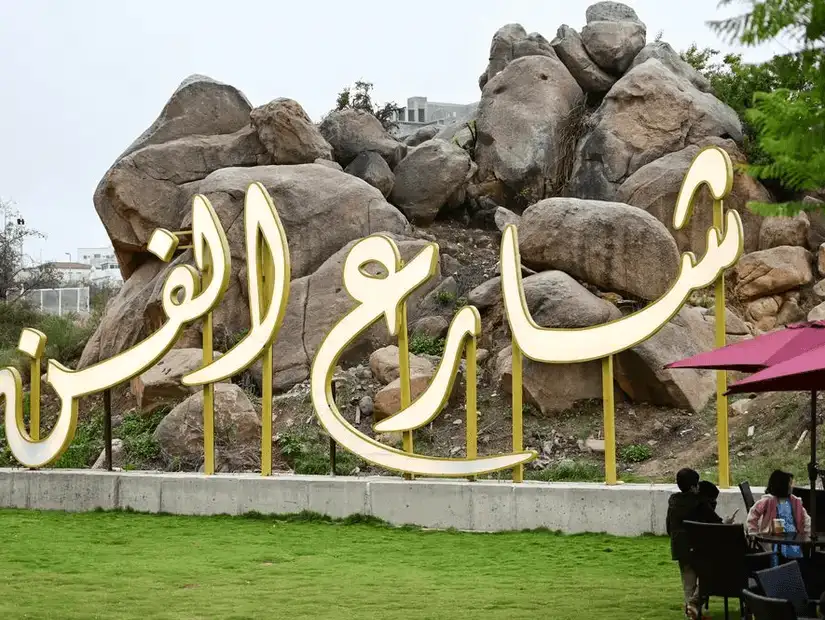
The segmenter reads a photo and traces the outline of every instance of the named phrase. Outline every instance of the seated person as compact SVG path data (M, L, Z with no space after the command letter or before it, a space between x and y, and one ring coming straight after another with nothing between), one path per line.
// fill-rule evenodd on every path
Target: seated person
M770 476L765 495L756 502L749 512L747 522L748 533L773 534L773 519L780 519L784 525L785 534L804 533L810 535L811 531L811 520L800 499L792 494L793 484L793 475L776 469ZM797 559L802 557L802 550L797 546L782 545L772 549L787 559ZM778 564L778 557L774 556L772 565Z
M703 480L698 484L698 493L700 497L707 502L709 508L716 514L717 502L718 502L719 490L715 484L709 481ZM739 511L738 509L729 517L724 519L724 524L729 524L733 523Z

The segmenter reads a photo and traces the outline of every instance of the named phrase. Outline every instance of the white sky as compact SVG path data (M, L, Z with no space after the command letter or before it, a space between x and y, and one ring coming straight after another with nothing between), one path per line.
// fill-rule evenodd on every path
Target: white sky
M142 0L138 3L91 0L0 0L0 198L13 201L31 226L47 234L47 240L28 243L27 250L34 258L66 260L66 252L76 259L76 248L109 244L92 204L94 188L114 159L152 122L181 79L199 72L240 88L255 106L281 96L295 98L316 121L329 110L341 88L361 78L374 83L376 100L404 103L407 97L421 95L436 101L468 103L480 98L477 79L486 66L491 36L504 23L517 22L551 40L562 23L581 29L590 0L422 0L407 2L304 0L293 2L270 0ZM679 52L693 42L725 51L736 49L719 41L704 23L722 16L715 0L627 0L646 24L649 41L659 32ZM763 60L783 47L741 50L749 61Z

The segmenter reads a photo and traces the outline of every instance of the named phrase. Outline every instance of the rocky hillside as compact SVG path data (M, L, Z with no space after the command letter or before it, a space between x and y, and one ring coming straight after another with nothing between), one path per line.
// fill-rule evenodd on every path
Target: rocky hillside
M399 143L370 114L352 110L329 113L319 125L312 122L298 102L281 97L254 109L239 89L196 74L181 82L154 123L124 151L102 178L94 196L94 205L113 243L126 282L84 351L81 366L108 358L143 339L163 322L159 291L169 268L145 250L154 228L186 229L193 194L205 194L217 211L233 248L232 284L215 317L216 340L224 351L249 327L241 212L246 186L261 181L275 201L290 241L292 284L286 318L275 348L273 386L280 395L274 404L275 428L283 438L293 424L312 424L303 397L310 364L324 334L354 305L341 286L341 266L353 242L377 231L393 235L407 260L432 239L441 245L438 275L414 296L408 308L415 352L413 386L419 391L431 377L450 317L461 304L472 303L482 312L484 337L480 359L483 418L482 446L491 451L508 440L509 347L497 277L499 230L508 222L518 223L528 306L540 326L570 328L597 325L638 309L662 294L676 275L680 252L690 250L701 256L712 215L709 194L699 194L691 223L679 233L672 230L672 212L684 174L697 151L710 143L724 148L736 163L743 161L741 123L733 111L715 97L707 80L662 41L647 42L646 26L631 8L617 2L600 2L587 9L582 31L561 24L552 40L513 23L504 26L493 35L476 118L468 123L426 127ZM806 218L762 218L747 211L747 200L771 200L765 187L738 173L727 206L741 212L745 230L745 255L729 275L731 295L726 325L732 341L814 315L825 318L825 283L814 284L825 269L825 256L819 249L825 230ZM617 384L623 412L644 413L646 431L703 411L714 394L714 377L707 372L662 370L665 363L712 348L714 323L709 295L698 295L658 335L617 358ZM574 405L602 397L599 362L565 366L525 364L525 385L535 446L544 452L539 467L588 447L569 430L576 425ZM164 362L131 386L142 410L176 404L155 432L167 459L199 466L198 395L192 395L176 380L200 360L200 328L194 325ZM363 429L399 407L396 353L386 332L376 328L367 333L347 354L340 375L342 405ZM259 371L217 389L219 457L225 469L256 468L259 414L249 401L261 392ZM459 389L452 408L431 428L420 449L457 455L463 448ZM628 441L654 447L672 443L635 434ZM598 434L598 417L592 418L588 434ZM192 261L185 252L174 263Z

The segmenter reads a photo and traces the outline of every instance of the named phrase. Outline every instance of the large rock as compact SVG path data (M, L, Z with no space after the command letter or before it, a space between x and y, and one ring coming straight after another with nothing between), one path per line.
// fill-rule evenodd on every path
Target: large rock
M807 247L811 224L809 217L805 212L801 212L794 217L765 217L760 230L759 245L760 250L783 246L792 246Z
M470 128L475 126L477 111L470 119L453 123L443 126L435 136L434 139L438 139L447 141L466 150L471 148L474 142L474 129Z
M169 351L158 363L131 382L131 391L137 402L137 408L143 413L149 413L164 405L175 404L201 389L201 386L187 386L182 384L182 376L194 371L203 365L203 350L199 348L180 348ZM213 356L217 359L222 355L219 351Z
M675 242L663 224L645 211L624 204L566 198L549 198L529 207L524 213L519 226L519 243L522 261L528 266L538 270L558 269L605 290L626 293L642 299L651 300L658 298L671 286L678 272L679 254Z
M562 183L564 143L563 136L574 108L582 100L583 92L564 64L554 56L525 56L512 62L500 73L490 80L483 90L477 123L478 139L475 154L481 180L496 179L515 192L524 192L540 199L549 188L561 187Z
M576 30L566 25L561 25L558 30L556 37L551 44L558 57L565 65L581 87L584 92L602 93L607 92L618 79L614 76L609 74L598 66L590 56L585 48L580 35Z
M463 200L463 191L467 183L476 171L476 167L467 152L455 145L441 140L430 140L417 147L414 151L402 160L395 170L395 181L389 200L405 213L410 220L418 224L427 224L432 222L442 207L449 203L460 204Z
M443 128L441 125L433 124L422 127L404 138L404 143L409 147L417 146L426 141L433 139Z
M254 168L228 168L219 170L200 182L199 189L210 200L226 230L233 259L229 290L215 313L215 332L230 337L248 327L248 306L246 291L244 232L242 212L245 192L250 183L258 180L266 187L275 202L288 238L293 280L308 275L347 244L376 232L404 233L410 226L400 211L386 202L380 192L360 179L318 164L305 164L292 166L262 166ZM83 361L93 363L119 352L132 345L147 333L144 328L154 316L155 330L162 322L158 305L164 279L169 268L155 260L140 266L141 279L133 286L130 278L114 302L107 308L100 326L84 352ZM180 257L175 262L191 262L191 250ZM297 293L294 282L290 302ZM340 270L335 285L340 289Z
M402 233L408 230L408 224L402 214L385 200L378 190L356 177L316 164L290 166L261 166L254 168L229 168L217 171L201 182L198 190L210 200L226 230L232 246L234 256L243 257L243 200L246 189L254 180L262 183L273 199L287 234L293 278L301 277L312 272L348 242L382 231Z
M652 214L666 226L675 239L680 251L692 251L698 256L702 256L706 250L707 230L713 225L713 200L706 186L702 186L694 197L692 217L686 226L680 230L673 228L673 214L684 177L694 158L704 146L715 145L723 148L735 163L742 163L746 160L733 141L710 137L676 152L665 155L642 167L624 181L616 193L616 200L641 208ZM735 172L733 189L724 202L725 208L737 210L743 222L745 252L758 250L759 237L763 218L750 211L747 206L748 201L770 201L770 195L760 182L741 172Z
M242 389L235 384L221 383L214 386L214 414L215 464L231 471L240 471L260 466L260 445L261 429L260 416ZM166 415L156 429L153 436L160 446L164 458L185 468L197 468L203 460L203 392L199 391L178 405Z
M391 383L400 377L399 348L395 345L389 345L373 352L369 358L369 366L374 378L378 381L384 384ZM422 357L410 353L409 360L410 374L427 374L432 375L434 372L434 367L430 361Z
M635 402L647 402L658 405L689 409L697 413L704 409L715 390L714 373L710 371L687 369L665 369L666 364L710 350L714 347L714 333L712 323L705 321L702 312L692 306L685 306L669 323L665 324L657 334L633 348L618 355L616 359L616 379L623 391Z
M192 185L218 169L235 166L252 166L269 163L269 156L253 128L247 127L230 134L207 136L188 136L174 139L161 144L149 144L119 159L105 174L94 193L94 205L114 246L123 275L127 280L147 256L145 247L153 231L157 228L180 230L185 215L191 208L189 200L193 194Z
M663 41L654 41L647 44L635 57L630 66L630 70L651 58L657 60L673 73L691 82L698 90L708 93L712 93L712 86L707 78L688 63L667 43Z
M139 149L152 144L159 144L183 137L197 135L201 136L234 133L248 124L251 105L242 92L233 87L202 75L191 75L181 82L151 126L126 149L119 159Z
M379 190L386 198L391 192L395 182L395 176L387 163L378 153L371 151L366 151L361 153L349 164L345 170L347 173L360 178Z
M742 140L741 124L735 112L710 94L699 91L690 81L671 72L658 60L651 58L627 72L607 94L599 108L590 120L592 129L580 143L569 187L570 194L584 198L613 200L620 185L631 175L645 165L665 155L682 149L712 136L732 139L737 142Z
M513 23L501 27L494 35L491 42L488 66L479 79L479 86L482 90L488 82L500 72L513 60L526 56L538 55L553 56L554 54L551 44L539 33L532 33L528 35L523 27L519 24Z
M584 47L589 55L600 68L615 75L621 75L629 68L635 56L642 50L646 42L646 28L641 22L624 20L620 21L612 21L601 20L597 21L589 21L582 30L581 36Z
M615 305L594 295L574 279L562 271L550 270L523 278L522 283L527 306L534 321L541 327L558 328L582 328L605 323L621 317L621 313ZM467 301L480 309L486 309L493 306L502 304L500 278L495 276L469 293Z
M783 293L761 297L745 303L745 319L753 324L756 329L763 332L769 331L781 326L805 320L806 315L800 304L800 296L799 291L794 290Z
M642 23L634 9L622 3L608 0L592 4L586 10L586 23L601 21L632 21Z
M402 409L401 396L401 379L397 378L382 388L375 394L374 401L374 409L375 421L379 421L397 413ZM411 402L413 402L425 391L432 377L433 373L411 373L410 378L410 382Z
M749 300L779 294L814 282L810 253L803 247L781 246L748 254L742 257L737 264L734 271L734 292L740 300Z
M573 364L542 364L524 358L522 370L523 397L525 401L535 406L546 416L569 409L578 401L602 398L601 373L601 365L599 361ZM495 361L495 380L500 389L507 393L512 393L512 347L508 346L500 351Z
M547 271L524 278L523 285L527 307L534 321L541 327L574 329L589 327L621 318L621 312L611 303L595 296L568 275L559 271ZM524 388L527 400L536 406L546 415L569 408L577 401L601 397L601 365L598 361L576 364L555 365L538 363L525 359L523 363ZM512 348L508 346L501 351L495 361L495 376L500 388L509 393L512 385ZM491 304L499 304L499 315L504 316L498 278L494 278L496 299L491 299Z
M272 164L295 164L312 163L319 158L332 160L332 147L324 138L299 103L289 98L278 98L251 111L250 116L251 124L256 130L261 142L272 157Z
M406 146L394 139L384 128L376 117L364 111L351 109L330 112L320 125L320 133L332 146L335 160L344 167L348 166L357 155L365 151L374 151L381 155L392 169L396 166L406 154Z
M286 313L279 336L274 345L274 369L273 386L276 391L283 391L308 378L311 363L323 339L337 322L356 305L342 286L342 271L348 250L357 242L353 241L337 252L311 275L293 281ZM368 330L345 352L355 358L397 341L388 335L385 324L379 322ZM412 325L420 315L419 305L426 295L439 284L441 277L439 268L435 277L410 296L408 303L408 322ZM403 260L409 261L424 248L427 242L388 235L396 239ZM376 274L372 266L366 270Z

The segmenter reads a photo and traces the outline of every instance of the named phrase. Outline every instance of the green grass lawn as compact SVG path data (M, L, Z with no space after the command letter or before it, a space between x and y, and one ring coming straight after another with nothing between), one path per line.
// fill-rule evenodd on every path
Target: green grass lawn
M412 619L550 619L677 620L682 618L678 569L670 560L667 538L650 537L630 539L596 535L565 536L544 532L481 534L424 531L381 526L257 518L154 516L124 513L77 514L0 510L0 618L50 619L285 619L354 618L359 620ZM718 606L712 607L713 617L722 617Z

